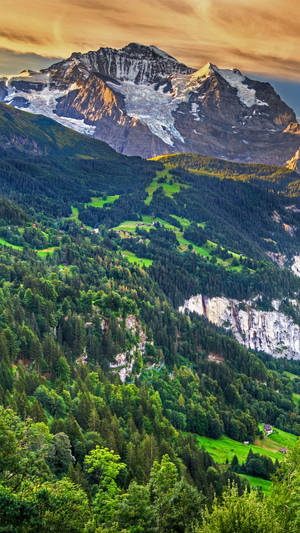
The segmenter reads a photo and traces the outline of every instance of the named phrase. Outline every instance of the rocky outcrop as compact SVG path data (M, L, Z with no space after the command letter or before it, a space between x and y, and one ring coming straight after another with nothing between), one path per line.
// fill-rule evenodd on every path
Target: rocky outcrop
M255 308L255 301L240 301L223 297L217 297L209 298L202 295L198 295L192 297L186 301L183 306L178 309L182 312L193 312L205 317L211 322L216 325L232 331L237 340L242 344L248 348L257 351L262 351L276 357L286 357L296 359L300 359L300 330L299 325L294 323L290 317L279 311L280 301L272 301L273 306L273 310L269 311L265 311ZM297 305L296 301L292 301L293 305Z
M275 263L282 267L286 264L287 260L287 258L284 254L277 252L266 251L266 255Z
M290 159L286 162L286 166L292 170L294 170L299 173L300 173L300 147L295 153L291 159Z
M115 362L110 364L110 368L118 373L123 384L131 375L136 358L137 354L144 355L146 345L147 337L141 326L134 315L129 315L126 319L126 330L136 337L137 341L131 348L128 352L124 352L120 353L115 356Z
M270 163L280 165L294 158L300 144L300 129L294 112L280 98L271 85L250 79L237 70L221 69L210 63L197 71L179 62L165 52L155 47L132 43L119 50L104 48L83 54L75 52L67 59L39 72L25 71L18 75L0 79L0 100L31 112L44 114L71 128L105 141L118 151L128 155L139 155L145 158L170 153L190 152L238 161Z
M297 255L293 257L293 262L291 268L292 272L298 277L300 277L300 255Z

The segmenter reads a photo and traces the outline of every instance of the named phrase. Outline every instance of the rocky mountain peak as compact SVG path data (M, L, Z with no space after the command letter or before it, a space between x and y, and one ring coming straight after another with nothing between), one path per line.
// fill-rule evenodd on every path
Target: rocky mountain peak
M199 70L195 70L191 77L191 80L199 80L199 81L207 78L214 74L217 70L217 67L213 64L209 62L208 62L201 68Z
M156 46L130 43L121 49L103 48L85 53L75 52L68 58L38 72L27 71L0 81L0 100L11 105L36 113L42 113L72 128L105 141L122 153L147 157L177 152L193 152L232 160L282 164L291 159L299 147L299 126L294 112L280 98L271 85L250 79L237 69L223 69L209 62L198 70L187 66Z
M102 76L121 81L131 81L135 83L152 83L172 73L190 74L194 70L179 62L173 57L153 45L148 46L137 43L131 43L120 49L108 48L101 48L96 51L91 51L83 54L79 53L73 53L67 60L59 62L48 69L51 73L54 79L60 78L69 79L74 70L79 71L85 79L92 74Z
M179 63L176 59L162 50L153 45L149 45L149 46L137 43L130 43L124 47L118 52L124 52L131 57L140 58L141 56L145 58L157 60L162 58L173 61L175 63Z

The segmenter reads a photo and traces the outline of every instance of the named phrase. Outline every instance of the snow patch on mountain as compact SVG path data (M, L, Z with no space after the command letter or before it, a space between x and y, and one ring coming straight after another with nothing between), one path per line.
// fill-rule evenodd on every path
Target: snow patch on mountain
M173 146L176 140L185 143L184 139L180 133L175 127L175 120L174 113L178 108L181 103L188 103L191 97L205 80L206 74L197 73L188 74L174 74L167 79L172 89L165 91L166 84L158 86L155 84L136 83L132 81L124 81L116 83L112 81L106 82L113 90L122 94L125 98L126 114L134 118L146 123L152 133L162 139L168 145ZM199 112L201 104L201 100L198 96L198 102L192 102L190 108L195 121L200 121Z
M167 144L173 146L175 138L183 143L185 141L177 129L175 128L174 121L173 111L175 111L178 105L178 100L174 99L170 93L164 93L162 87L155 91L155 85L139 84L129 81L124 81L117 85L112 82L106 82L111 88L125 96L125 102L126 112L129 116L137 119L145 123L149 128L152 133L160 138Z
M226 80L229 85L237 90L237 94L241 102L248 107L251 107L255 105L268 106L268 103L262 101L256 98L256 93L255 89L249 88L245 82L246 78L236 69L231 70L227 69L219 69L215 67L216 71Z
M134 64L127 69L127 79L117 83L110 81L106 82L113 90L122 94L125 98L126 111L129 116L142 121L147 125L152 133L162 139L167 145L174 146L176 140L184 143L183 137L175 127L174 112L178 110L179 104L189 102L191 97L196 98L191 104L190 111L196 122L201 120L201 97L198 92L205 80L215 72L219 73L229 85L237 89L237 95L241 102L249 108L255 105L268 106L267 102L263 102L256 97L256 91L248 87L245 82L246 78L237 70L222 70L208 62L204 67L197 71L190 73L175 73L169 76L165 84L161 84L158 88L155 83L136 82L136 72ZM122 57L116 63L120 62L117 78L122 80ZM166 90L166 83L171 85L171 89ZM142 80L145 78L142 71Z
M93 136L95 132L96 128L96 127L85 123L83 119L77 119L68 117L58 116L57 119L55 115L55 121L59 123L66 127L70 128L78 132L89 136ZM52 120L54 117L49 115Z
M23 98L25 103L19 106L20 109L34 114L40 114L48 117L65 126L87 135L93 136L96 127L85 123L83 119L80 120L68 117L58 116L54 113L57 105L57 100L71 91L77 88L76 84L71 85L68 90L50 89L48 84L43 90L39 91L32 90L28 92L18 90L13 86L8 83L8 94L4 101L7 104L12 104L15 98Z

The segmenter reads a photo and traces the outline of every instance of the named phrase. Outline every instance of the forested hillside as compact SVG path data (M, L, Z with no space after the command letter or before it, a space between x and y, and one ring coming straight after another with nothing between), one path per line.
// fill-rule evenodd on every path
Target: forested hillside
M297 192L299 187L299 174L296 172L286 167L281 167L269 165L250 163L238 163L201 155L197 154L173 154L154 158L151 160L160 162L173 168L179 168L199 174L208 174L223 179L230 179L258 185L262 188L273 191L288 196L300 196ZM295 188L293 195L291 191Z
M199 180L194 173L164 168L163 164L119 155L103 144L76 134L44 118L24 114L3 106L0 131L4 132L0 162L0 358L0 524L3 531L26 532L192 532L218 532L219 509L214 501L229 487L233 487L223 505L244 516L243 508L253 509L254 530L265 532L266 514L274 532L296 532L299 520L285 510L284 498L296 506L297 467L300 451L289 452L287 461L280 467L284 454L278 450L285 443L289 451L300 432L300 361L278 360L246 350L231 335L196 316L178 313L178 304L198 290L245 298L261 294L259 305L268 307L271 298L299 297L300 281L288 268L279 268L266 254L271 238L277 251L291 257L298 246L298 211L287 210L282 198L251 185L206 176ZM247 457L218 462L200 444L199 437L215 439L216 447L223 437L246 447ZM268 499L249 491L251 484L269 482L275 474L274 493ZM264 423L276 427L279 445L271 450L260 425ZM296 227L292 236L284 229L283 224ZM13 125L6 130L6 119Z

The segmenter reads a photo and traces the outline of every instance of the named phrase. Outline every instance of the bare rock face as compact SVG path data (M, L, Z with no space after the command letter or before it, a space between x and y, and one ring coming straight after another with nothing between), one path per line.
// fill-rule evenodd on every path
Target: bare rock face
M182 312L194 312L205 317L215 325L224 327L231 330L238 341L246 347L256 351L262 351L276 357L286 357L296 359L300 359L300 330L299 325L294 323L292 319L278 310L281 302L273 300L273 311L262 311L254 307L254 301L240 302L234 299L230 299L223 297L216 297L210 298L200 295L192 297L186 301L183 306L178 309ZM298 304L294 301L294 305Z
M291 268L292 272L298 277L300 277L300 256L298 255L297 255L293 257L293 262Z
M114 363L110 363L110 367L113 371L118 373L123 384L129 376L131 376L136 358L138 354L143 355L145 351L147 339L147 335L143 330L141 326L134 315L128 315L126 319L126 328L132 335L136 337L136 341L128 352L123 352L116 355Z
M0 79L0 100L30 112L44 114L76 130L103 140L118 151L128 155L139 155L146 158L169 153L190 152L238 161L270 163L281 165L293 159L300 145L300 130L294 111L283 102L269 83L258 82L245 76L236 69L231 70L221 69L209 63L197 71L181 63L157 47L132 43L119 50L104 48L84 54L74 53L67 59L39 72L24 71L17 76Z
M294 170L299 173L300 171L300 147L295 153L291 159L290 159L286 162L286 166L292 170Z

